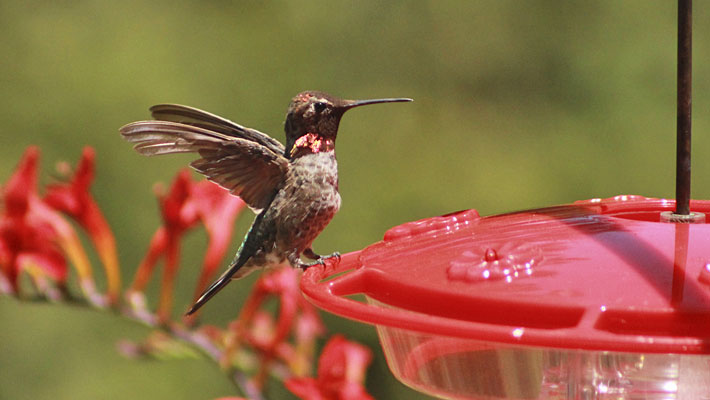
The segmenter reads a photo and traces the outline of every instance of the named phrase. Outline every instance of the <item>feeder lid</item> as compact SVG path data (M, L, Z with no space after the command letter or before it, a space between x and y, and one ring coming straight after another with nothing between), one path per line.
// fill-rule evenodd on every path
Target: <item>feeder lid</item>
M593 199L560 206L480 218L475 209L399 225L389 230L383 240L360 251L345 255L338 266L318 266L307 269L300 285L310 300L323 309L350 318L374 324L440 335L531 346L633 352L710 354L710 225L659 222L661 212L674 211L675 201L637 196L619 196L609 199ZM691 201L691 211L703 213L710 212L710 201ZM371 300L369 305L344 296L363 293Z

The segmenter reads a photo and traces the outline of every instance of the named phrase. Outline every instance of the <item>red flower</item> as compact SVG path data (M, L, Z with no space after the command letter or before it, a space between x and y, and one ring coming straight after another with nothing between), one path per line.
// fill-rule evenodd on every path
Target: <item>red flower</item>
M206 251L200 276L194 294L195 301L204 290L220 265L225 254L229 248L234 222L246 205L240 198L232 195L226 190L211 182L205 180L199 182L193 186L190 196L190 200L185 207L191 207L204 225L209 237L208 247Z
M313 358L315 338L324 332L324 327L314 307L304 298L299 289L299 270L286 267L278 270L263 273L253 288L236 322L230 327L233 339L227 343L223 364L228 361L240 343L246 343L260 355L259 370L255 379L256 386L261 387L267 378L274 360L284 361L292 374L300 377L311 370L311 363ZM278 316L275 316L268 306L272 300L277 300L279 305Z
M104 266L107 277L108 285L109 300L113 305L117 302L120 295L121 287L120 270L118 262L115 239L108 223L101 212L89 189L94 177L95 153L92 147L85 147L73 178L67 183L49 185L44 201L55 209L68 215L75 219L88 233Z
M291 370L295 376L304 376L308 374L312 371L312 364L314 359L316 339L324 334L326 330L318 314L318 311L308 302L303 300L302 310L295 323L294 329L295 349L295 354L288 359Z
M158 317L161 322L167 322L170 317L173 295L173 287L179 263L179 245L184 234L191 228L195 227L200 221L204 223L210 237L202 273L196 292L201 293L207 282L218 266L228 248L235 218L244 207L243 201L213 183L205 181L196 183L191 180L189 170L183 169L177 175L167 194L158 193L163 222L152 238L148 252L139 267L131 289L134 293L143 291L159 258L164 255L166 259L162 281Z
M148 253L139 266L133 283L130 290L140 292L145 288L157 261L161 256L165 256L166 260L161 284L160 301L158 311L158 319L164 323L169 322L172 303L174 282L179 262L179 243L186 230L198 223L197 215L184 207L188 199L192 183L190 179L190 172L184 168L177 175L167 194L160 192L160 186L156 189L163 219L163 225L156 232L151 240Z
M20 272L25 269L36 278L46 276L62 285L66 280L67 272L65 255L71 256L81 276L91 275L88 260L73 229L61 216L43 203L36 193L37 170L39 155L39 150L35 147L28 147L16 170L5 186L2 194L4 209L0 217L0 269L14 292L18 290Z
M366 369L371 360L371 353L368 348L360 344L346 340L342 335L334 335L325 346L319 360L318 373L317 378L290 378L285 383L286 387L293 393L303 399L310 400L351 400L372 399L363 386Z

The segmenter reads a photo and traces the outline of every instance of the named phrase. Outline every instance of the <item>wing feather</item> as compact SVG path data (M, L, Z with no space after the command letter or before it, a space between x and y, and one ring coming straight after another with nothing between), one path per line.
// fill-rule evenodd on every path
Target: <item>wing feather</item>
M196 170L235 195L240 196L254 211L262 209L268 205L289 169L289 162L281 153L275 152L270 148L255 141L214 131L197 126L167 121L138 121L122 127L120 131L125 139L135 144L133 148L141 154L148 156L177 153L197 153L201 157L189 164Z
M284 154L284 147L280 142L265 134L257 130L246 127L214 114L195 108L187 106L175 104L159 104L150 108L153 118L159 120L175 122L194 126L220 133L233 137L249 140L260 144L267 147L276 154Z

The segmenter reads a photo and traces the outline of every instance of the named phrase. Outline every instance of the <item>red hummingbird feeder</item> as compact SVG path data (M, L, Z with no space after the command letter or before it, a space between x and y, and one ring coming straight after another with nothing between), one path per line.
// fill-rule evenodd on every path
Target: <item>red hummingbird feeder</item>
M609 199L594 199L567 205L480 218L475 209L410 223L390 229L382 241L345 256L336 268L313 267L305 272L301 285L306 296L320 308L342 316L376 325L390 369L399 380L414 388L443 398L472 399L702 399L710 392L710 224L661 222L675 208L675 201L634 196L619 196ZM710 201L691 201L691 210L698 216L710 212ZM367 304L346 297L355 294L365 294Z
M399 380L415 389L441 398L464 399L710 399L710 226L704 219L710 211L710 201L690 201L690 0L679 0L678 93L678 139L676 200L624 195L606 199L592 199L554 207L483 217L471 210L403 224L387 231L382 241L344 256L338 265L313 266L304 273L300 286L308 299L325 311L375 325L390 369ZM358 294L364 295L365 303L350 297Z

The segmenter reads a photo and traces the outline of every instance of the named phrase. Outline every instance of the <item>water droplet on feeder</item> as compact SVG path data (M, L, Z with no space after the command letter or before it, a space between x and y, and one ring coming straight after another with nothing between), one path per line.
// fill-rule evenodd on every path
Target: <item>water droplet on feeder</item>
M496 251L492 248L487 248L485 252L485 261L489 262L493 262L498 260L498 255Z

